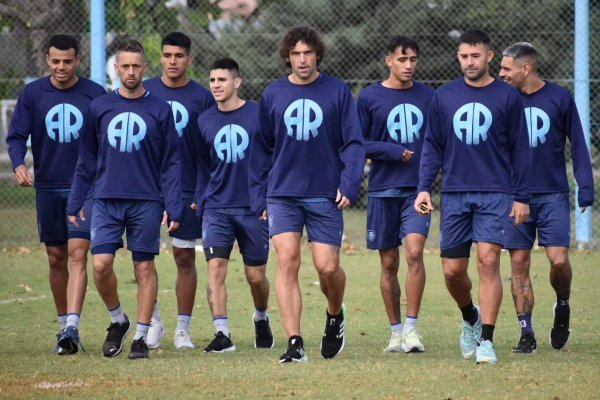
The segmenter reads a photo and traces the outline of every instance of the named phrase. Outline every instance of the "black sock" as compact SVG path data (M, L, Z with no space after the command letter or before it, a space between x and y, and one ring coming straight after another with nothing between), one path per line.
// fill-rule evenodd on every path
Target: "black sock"
M557 296L557 302L555 310L555 320L560 321L560 323L568 325L570 317L570 312L569 297L563 298Z
M496 326L488 324L484 324L483 323L482 328L481 340L488 340L492 342L493 342L493 334L495 327Z
M463 320L468 322L469 324L473 326L477 322L478 318L478 314L477 310L474 306L472 301L471 301L465 306L460 308L462 314Z

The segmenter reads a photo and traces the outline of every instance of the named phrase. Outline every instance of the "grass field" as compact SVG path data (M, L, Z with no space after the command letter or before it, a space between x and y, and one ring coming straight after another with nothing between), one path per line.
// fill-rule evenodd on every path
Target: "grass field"
M375 253L349 248L344 251L343 262L348 278L346 301L348 312L346 349L337 359L324 361L318 353L324 320L325 301L317 284L317 276L309 261L309 253L305 253L301 273L304 307L302 326L309 360L308 364L278 365L277 359L285 350L286 340L279 318L274 292L274 269L271 260L269 273L272 285L270 313L276 344L272 350L253 349L252 304L238 255L232 260L228 277L230 325L237 352L220 355L203 353L201 349L209 343L214 333L204 294L206 281L203 255L199 254L199 290L191 330L197 350L176 352L171 341L175 325L174 264L170 253L166 252L157 258L160 280L160 302L168 333L160 349L152 352L150 360L130 361L126 358L131 337L123 354L112 360L100 354L109 319L91 280L80 331L86 351L73 356L60 357L52 353L57 325L48 284L45 254L41 247L16 247L1 249L0 318L4 341L0 351L0 397L14 399L39 398L135 399L224 398L419 399L600 399L600 306L597 284L600 280L597 253L572 254L574 273L572 301L572 340L567 350L559 352L550 349L547 338L552 322L551 306L555 300L547 279L548 269L543 252L535 252L533 258L533 280L536 291L535 327L538 339L538 352L533 355L512 355L511 348L518 339L519 332L510 296L507 254L503 255L504 300L495 335L499 366L479 365L462 359L458 346L460 314L444 287L439 258L436 254L426 254L428 279L419 325L427 350L422 354L385 354L381 351L387 344L389 330L378 288L378 258ZM121 250L116 259L123 308L135 319L136 290L129 254ZM400 274L404 282L405 266Z

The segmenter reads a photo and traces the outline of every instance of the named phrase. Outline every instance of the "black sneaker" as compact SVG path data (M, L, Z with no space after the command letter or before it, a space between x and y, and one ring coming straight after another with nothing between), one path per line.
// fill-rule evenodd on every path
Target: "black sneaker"
M345 306L342 304L342 310L338 316L332 316L327 312L327 318L321 345L321 354L325 359L333 358L343 351L345 343L344 326Z
M67 326L60 334L58 338L58 346L63 350L57 354L61 355L69 355L77 353L81 344L77 328L74 326Z
M536 340L533 335L527 334L523 334L520 339L517 346L513 348L513 353L527 354L536 352L537 346Z
M286 352L280 357L279 363L287 363L298 362L302 363L308 361L308 359L303 348L303 341L302 337L298 336L293 336L288 339L288 348Z
M220 353L231 352L235 351L236 347L228 336L224 335L220 330L215 336L211 343L204 349L204 352Z
M149 348L143 337L137 340L133 340L131 346L131 350L128 356L129 360L138 359L145 359L149 358Z
M106 357L115 357L121 353L123 348L123 344L124 340L128 333L131 325L129 319L125 314L126 321L122 324L116 323L111 323L107 329L108 333L106 337L105 341L103 345L103 355Z
M65 330L66 329L60 329L58 333L56 335L56 342L54 350L54 354L55 353L59 355L64 355L66 354L66 350L61 347L60 348L59 341L60 337L62 336Z
M255 348L274 348L274 339L272 334L268 317L264 320L260 320L258 321L254 320L254 314L253 316L253 320L255 328L255 340L254 344Z
M554 349L559 350L564 349L567 345L569 341L570 337L569 320L559 320L555 313L556 305L555 303L553 309L554 316L554 320L553 327L550 332L549 341L551 345Z

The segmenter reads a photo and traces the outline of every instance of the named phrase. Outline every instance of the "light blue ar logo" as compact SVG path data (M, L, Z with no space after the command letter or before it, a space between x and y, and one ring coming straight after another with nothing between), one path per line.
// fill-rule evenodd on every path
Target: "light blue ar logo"
M146 136L146 123L139 115L129 112L125 112L118 115L111 120L108 126L107 132L110 145L114 148L122 152L132 152L134 148L139 151L140 147L140 144Z
M487 140L488 137L487 133L492 123L493 118L489 109L481 103L468 103L459 108L455 114L453 120L453 126L455 134L459 140L463 141L468 145L477 145Z
M180 103L176 101L167 101L171 106L175 124L176 129L178 133L179 137L182 137L185 129L189 121L189 114L186 108Z
M541 109L534 107L529 107L524 109L529 136L529 144L532 149L546 142L546 136L550 128L550 120L548 115Z
M214 148L219 158L226 163L235 163L239 160L244 159L244 151L248 148L249 140L249 135L243 127L235 124L230 124L221 128L216 135L214 141Z
M319 105L315 102L309 99L298 99L288 106L284 114L284 121L287 128L288 135L294 137L294 129L295 131L295 139L301 141L306 141L310 140L310 136L316 137L319 133L318 130L323 120L323 113Z
M80 136L79 132L83 124L83 118L82 114L78 108L68 103L62 103L56 105L49 110L45 118L45 123L48 136L53 140L62 143L69 143L73 140L77 140Z
M390 111L387 120L387 128L391 138L404 144L413 142L419 139L420 135L420 129L423 124L423 114L419 108L411 104L399 104ZM400 135L400 140L399 137L398 132Z

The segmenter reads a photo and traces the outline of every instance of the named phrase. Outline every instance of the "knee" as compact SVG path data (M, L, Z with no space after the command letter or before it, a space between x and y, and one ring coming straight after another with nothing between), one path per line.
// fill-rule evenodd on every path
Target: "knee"
M87 262L87 249L76 248L69 251L69 259L71 267L71 268L76 267L81 267L85 269Z
M176 264L179 270L187 271L195 268L195 253L190 254L189 252L176 252L174 259Z
M261 271L249 270L247 268L246 275L246 279L248 284L253 287L259 286L263 284L266 280L267 279L265 274L260 272Z
M571 268L569 260L567 256L563 256L559 257L556 257L550 260L550 265L552 269L557 270L562 270L560 271L566 270Z

